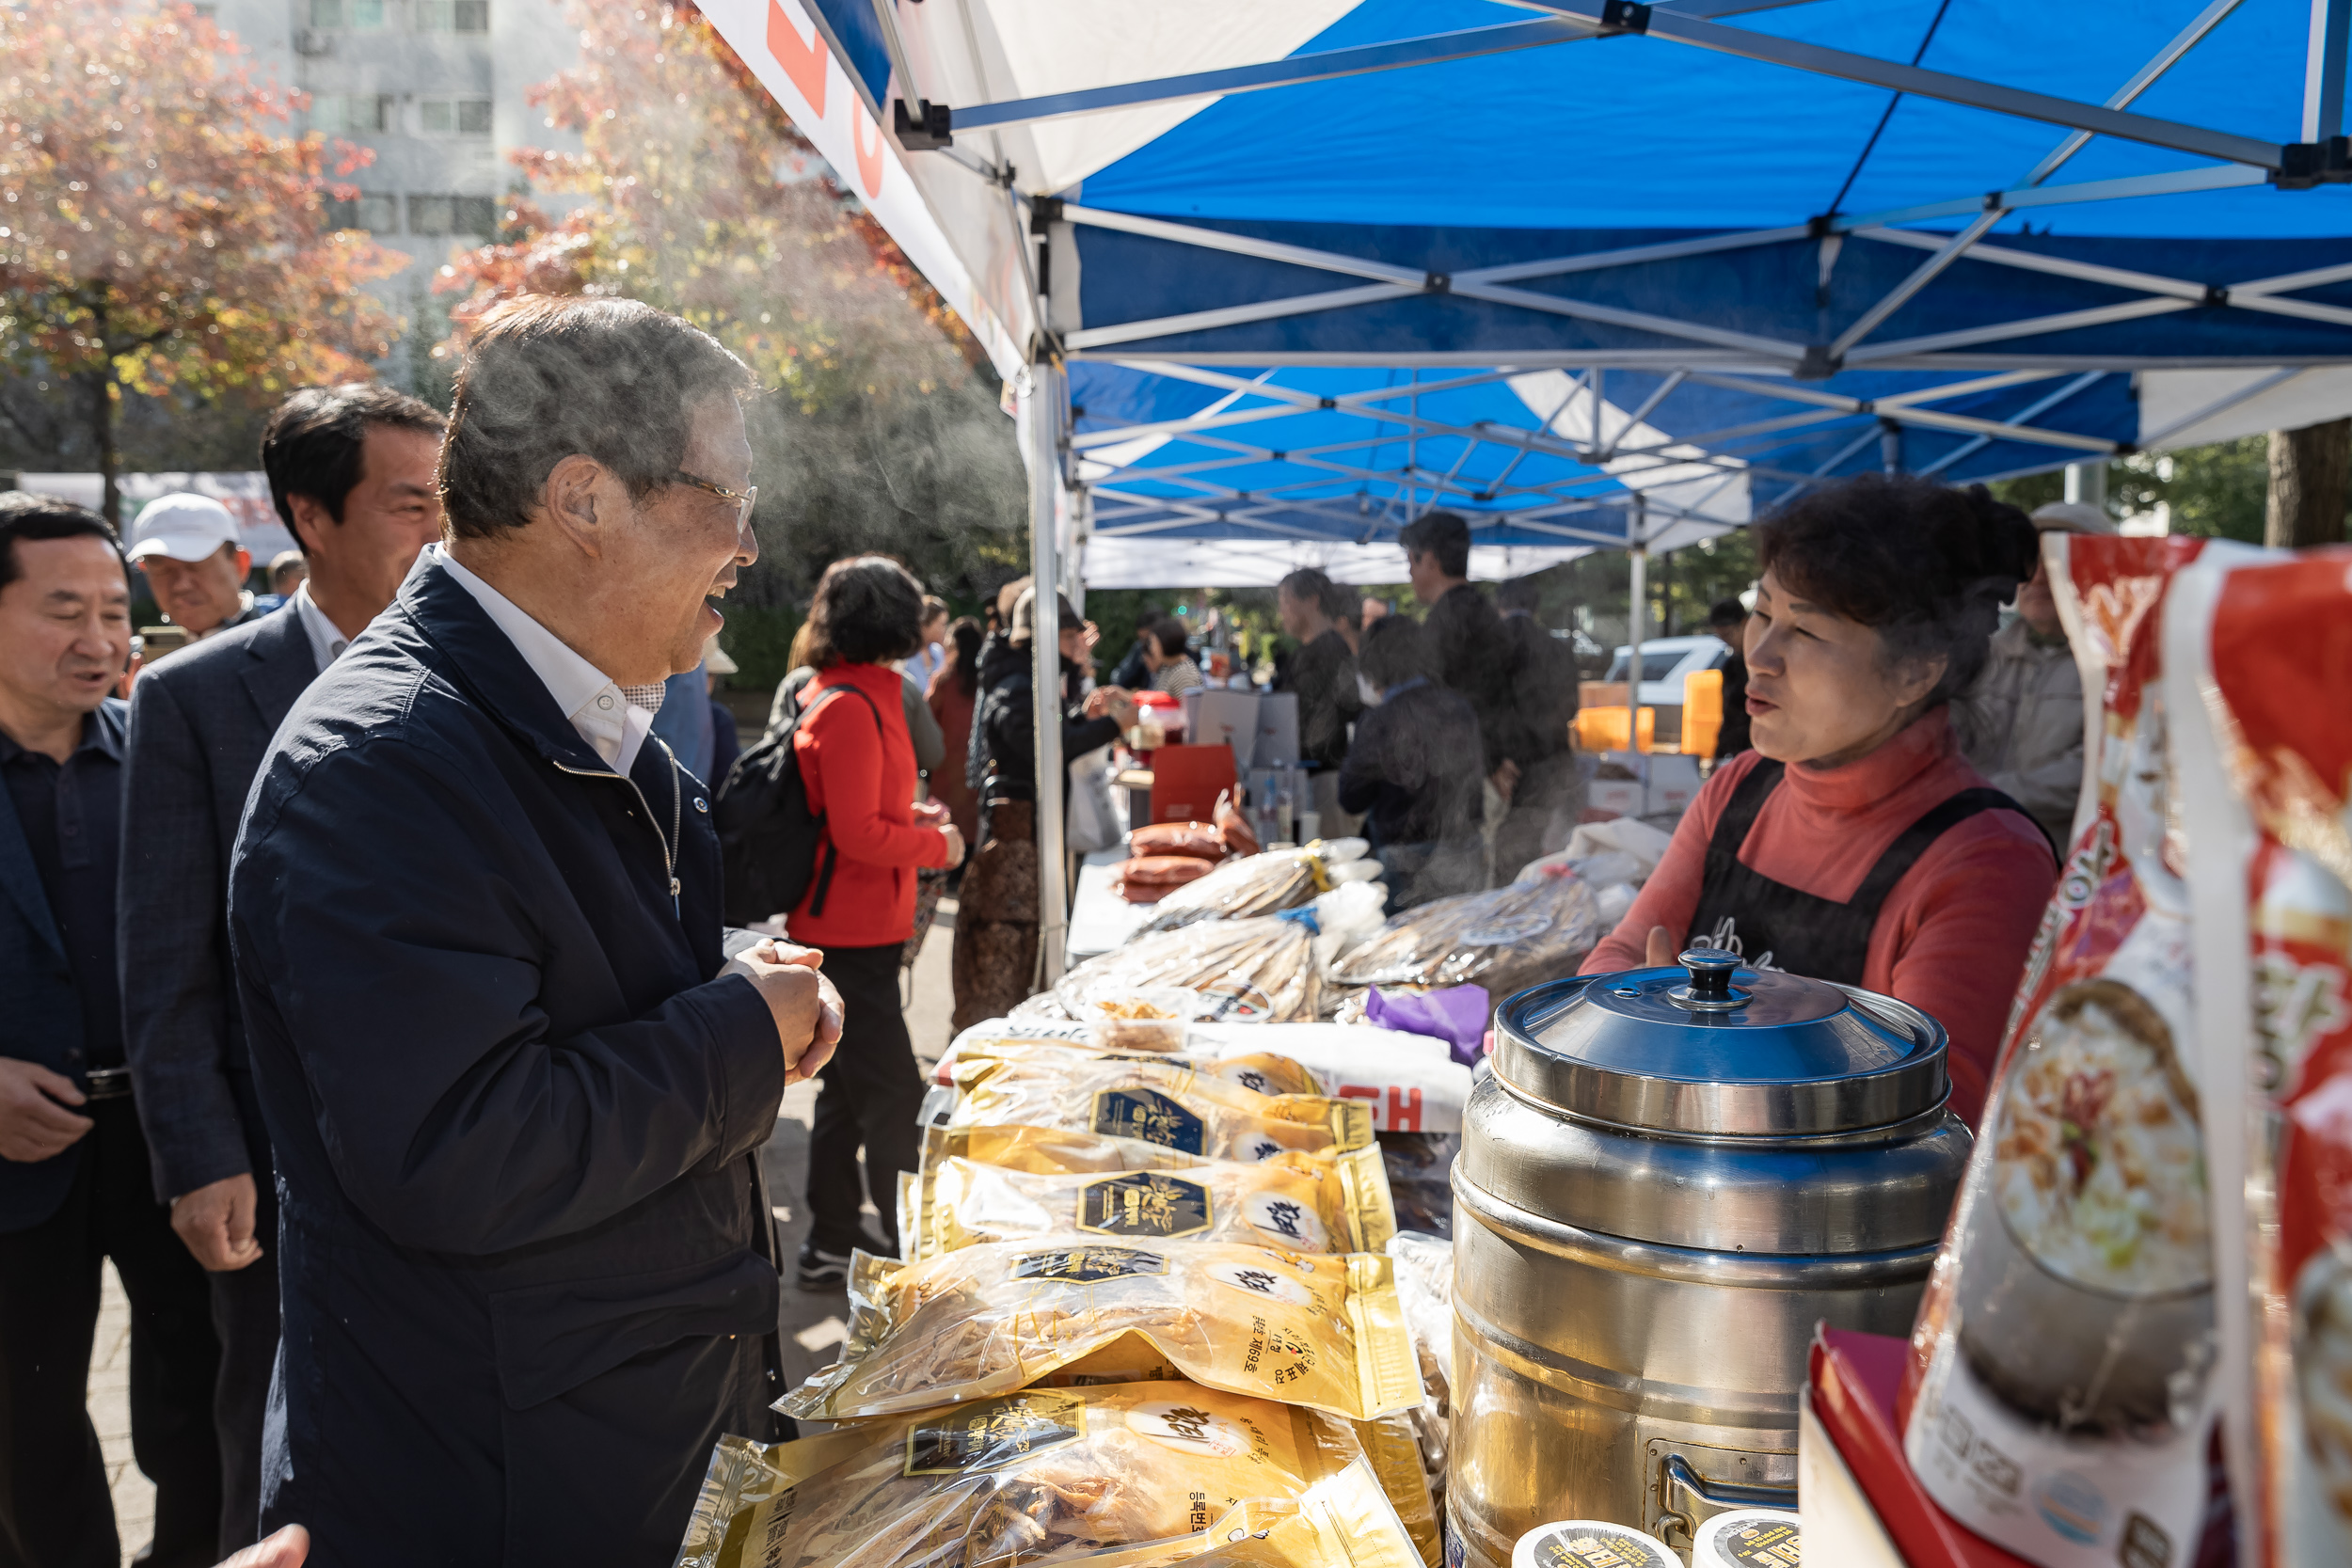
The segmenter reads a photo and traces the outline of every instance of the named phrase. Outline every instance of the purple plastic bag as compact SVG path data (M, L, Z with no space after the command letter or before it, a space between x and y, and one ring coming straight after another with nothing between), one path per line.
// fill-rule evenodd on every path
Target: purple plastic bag
M1445 1039L1450 1043L1454 1059L1465 1065L1475 1065L1483 1052L1492 1008L1488 990L1475 983L1431 990L1389 992L1375 986L1367 995L1363 1013L1368 1022L1383 1028Z

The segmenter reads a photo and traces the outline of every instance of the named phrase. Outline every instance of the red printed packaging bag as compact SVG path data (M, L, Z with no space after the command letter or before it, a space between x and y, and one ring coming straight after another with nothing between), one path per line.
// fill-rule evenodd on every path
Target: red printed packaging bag
M2166 620L2168 683L2176 710L2201 721L2182 752L2183 804L2199 826L2192 850L2201 1028L2207 1043L2208 1114L2225 1425L2246 1563L2299 1567L2352 1563L2352 550L2336 548L2233 565L2214 560L2183 576Z
M2177 1568L2195 1560L2202 1531L2215 1412L2214 1289L2193 1011L2189 893L2169 763L2177 724L2161 689L2161 609L2170 579L2204 547L2201 539L2045 535L2043 558L2086 689L2086 789L2061 879L2029 954L1965 1181L1921 1306L1900 1413L1907 1458L1927 1491L1960 1524L2044 1568Z

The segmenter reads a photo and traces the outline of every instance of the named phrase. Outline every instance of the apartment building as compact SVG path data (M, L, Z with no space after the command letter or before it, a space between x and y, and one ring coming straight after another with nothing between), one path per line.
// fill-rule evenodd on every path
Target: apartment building
M220 0L202 8L237 38L258 67L310 95L310 108L298 123L372 150L374 161L350 178L360 193L338 213L342 223L372 231L385 245L413 258L408 266L375 291L414 321L431 313L430 279L452 247L484 242L495 231L497 204L517 177L506 155L516 147L578 148L577 136L548 129L526 92L577 61L578 33L566 25L559 0Z

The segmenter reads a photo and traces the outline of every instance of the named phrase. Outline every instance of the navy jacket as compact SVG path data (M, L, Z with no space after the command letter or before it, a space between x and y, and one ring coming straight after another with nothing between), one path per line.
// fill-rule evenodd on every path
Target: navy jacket
M0 1056L32 1061L87 1085L82 1007L60 932L8 789L0 786ZM61 1204L75 1177L85 1143L79 1142L51 1158L29 1164L0 1160L0 1234L23 1230L50 1217ZM127 704L108 698L95 713L104 737L119 748L123 736Z
M305 693L278 736L248 805L230 869L230 938L263 1114L277 1159L283 1336L264 1444L263 1529L304 1522L319 1565L662 1563L674 1558L712 1446L721 1433L771 1434L764 1341L779 1322L772 1227L755 1156L771 1133L785 1082L776 1028L755 987L723 977L718 849L704 789L650 740L625 780L580 738L534 673L467 591L428 556L384 615Z
M272 1169L234 988L227 928L229 861L246 800L281 721L318 673L317 657L298 614L289 610L256 617L161 660L135 682L131 707L118 910L119 953L127 1053L161 1202L248 1170L266 1190Z

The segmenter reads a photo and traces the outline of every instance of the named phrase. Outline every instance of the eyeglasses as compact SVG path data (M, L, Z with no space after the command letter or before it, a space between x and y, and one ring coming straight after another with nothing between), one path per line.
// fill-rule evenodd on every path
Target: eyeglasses
M747 526L759 493L757 485L753 485L740 493L677 469L672 476L673 482L687 484L721 498L737 502L739 506L737 522L739 529Z

